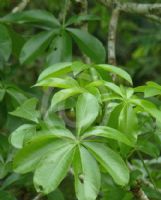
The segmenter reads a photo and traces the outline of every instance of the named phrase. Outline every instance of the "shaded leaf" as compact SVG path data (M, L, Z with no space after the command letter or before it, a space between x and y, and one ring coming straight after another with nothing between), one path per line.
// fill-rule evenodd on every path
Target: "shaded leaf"
M121 77L127 81L131 84L132 84L132 80L130 76L127 72L120 68L115 66L105 64L102 64L94 66L99 69L103 69L109 72L116 74Z
M67 29L72 35L75 41L79 47L81 51L82 51L94 61L94 62L99 63L103 63L105 62L106 54L105 49L100 41L92 35L87 32L83 31L83 30L71 28L67 28Z
M38 10L34 9L36 10L29 10L15 13L11 13L2 18L1 19L2 22L19 23L39 23L44 25L48 27L59 27L60 25L59 21L50 13L44 10Z
M4 25L0 24L0 54L5 61L9 61L8 60L11 54L12 50L12 43L9 33L7 29Z
M47 31L39 33L28 40L24 45L21 50L20 57L20 62L21 64L30 62L32 61L44 51L49 44L50 40L51 40L55 33L55 31Z
M71 61L72 59L72 41L70 35L66 32L62 32L61 34L55 37L50 47L50 50L48 55L47 56L47 62L46 60L47 66L50 66L55 63Z

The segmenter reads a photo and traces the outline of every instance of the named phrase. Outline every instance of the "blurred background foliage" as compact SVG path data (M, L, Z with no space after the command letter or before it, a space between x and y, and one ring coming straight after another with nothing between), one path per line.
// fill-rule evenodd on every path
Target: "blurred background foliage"
M137 85L144 83L149 80L153 80L161 84L160 76L161 70L160 64L161 62L160 58L161 50L160 41L161 43L161 26L160 24L145 17L140 15L125 13L121 13L121 15L119 18L119 22L117 36L117 55L118 65L124 68L129 71L133 78L134 84ZM90 14L94 14L100 18L100 20L96 21L89 22L89 32L90 32L97 37L106 45L107 41L108 27L111 12L101 5L93 0L89 2L89 7L88 11ZM61 18L62 13L64 8L64 1L54 0L35 0L30 2L27 9L41 9L49 11L54 14L57 18ZM25 78L28 83L34 83L38 73L40 69L43 65L43 57L25 68L30 75L29 77L23 77L24 73L23 74L14 55L15 62L10 63L17 66L11 68L13 69L8 71L13 78L12 74L16 71L16 75L23 80ZM39 30L27 25L14 27L14 29L17 33L18 41L16 40L15 48L19 49L18 45L21 47L24 41L28 36L33 34ZM0 15L3 16L9 13L20 1L16 0L0 0ZM75 5L74 9L70 11L70 16L79 13L79 6ZM134 2L145 3L155 3L161 1L149 1L151 0L139 1L139 0ZM0 63L0 69L2 69L2 60ZM121 2L130 2L124 0ZM7 65L10 65L8 62ZM36 68L34 67L36 64Z
M1 185L0 200L16 200L16 197L21 200L28 200L33 198L36 194L32 182L32 176L28 175L20 176L11 172L11 164L13 151L8 142L8 134L23 122L7 113L11 111L17 107L18 103L18 99L34 96L41 97L43 91L31 87L36 81L40 72L45 68L44 61L46 55L45 53L33 62L29 64L20 65L18 58L22 47L29 37L39 32L39 29L27 24L23 25L15 25L8 26L12 40L12 53L9 60L5 61L0 54L0 80L7 85L8 88L12 88L12 92L8 92L5 96L4 100L0 102L0 152L3 152L3 157L0 157L0 173ZM138 86L150 80L157 82L161 84L161 24L158 23L144 17L133 14L122 13L119 18L117 37L117 61L118 65L129 72L133 78L134 86ZM98 38L103 43L105 47L107 46L108 28L111 12L95 0L89 0L88 13L96 15L100 19L98 20L88 22L89 32ZM54 14L56 18L62 19L62 14L64 11L64 6L65 0L34 0L29 3L26 10L33 9L39 9L46 10ZM102 199L100 195L99 199L105 200L109 199L118 200L125 200L132 199L131 194L126 192L121 188L114 185L108 179L104 178L106 180L102 180L105 185L104 190L105 197ZM73 186L69 187L73 182L72 177L68 177L62 184L61 189L67 198L64 198L59 190L43 198L50 200L61 200L65 199L70 200L74 200L74 193ZM0 0L0 17L4 16L11 12L13 8L17 6L22 1L16 0ZM161 161L158 160L158 164L155 163L156 170L152 172L152 176L155 180L158 187L161 187L161 178L160 165ZM134 177L141 175L139 173L146 174L146 171L139 172L143 164L140 160L134 159L133 162L136 167ZM144 185L144 189L151 197L151 199L157 200L161 199L160 194L155 191L150 191L148 186ZM79 5L72 1L73 5L74 5L68 14L68 16L77 15L80 11ZM81 55L76 46L73 46L73 60L81 58ZM143 123L147 131L144 137L148 137L148 134L152 132L149 121ZM135 2L144 3L156 3L161 1L149 0L135 0ZM157 135L152 135L152 140L158 141L158 145L160 146L161 134ZM133 0L122 0L122 2L133 2ZM157 153L154 146L154 158ZM149 171L153 165L153 161L151 161ZM14 184L14 188L10 186ZM11 190L11 193L6 192Z

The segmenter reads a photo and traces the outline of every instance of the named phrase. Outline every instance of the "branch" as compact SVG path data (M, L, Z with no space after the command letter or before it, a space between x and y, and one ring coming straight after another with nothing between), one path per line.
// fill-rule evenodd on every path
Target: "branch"
M161 14L161 3L131 3L130 2L124 3L119 2L121 1L115 0L97 0L105 6L108 7L112 7L117 8L122 11L130 13L134 13L146 15L153 15L151 14L157 15Z
M161 23L161 17L154 15L146 15L146 17L150 19L159 23Z
M132 189L132 191L134 195L137 199L138 200L149 200L149 199L142 189L141 190L140 186L137 187L136 185L136 187Z
M81 10L79 14L80 15L86 15L88 12L88 1L86 0L75 0L77 4L78 3L79 3L81 8ZM88 22L83 22L83 23L80 28L85 31L88 31ZM90 63L90 58L84 54L83 55L84 60L86 63Z
M18 6L17 5L14 9L13 7L12 13L20 12L20 11L24 10L27 5L30 1L31 0L21 0L23 1L19 3Z
M116 63L116 35L118 22L119 16L119 11L118 9L114 9L112 13L111 19L109 25L108 40L108 63L112 65L116 65L117 61Z

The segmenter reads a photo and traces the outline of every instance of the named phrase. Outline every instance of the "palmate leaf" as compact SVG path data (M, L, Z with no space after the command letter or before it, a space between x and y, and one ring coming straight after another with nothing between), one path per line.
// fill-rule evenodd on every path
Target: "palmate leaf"
M12 115L26 119L34 122L38 123L38 118L39 120L40 115L39 111L36 110L37 100L38 99L32 98L27 100L24 103L18 107L15 111L9 113Z
M40 75L38 79L38 83L39 82L45 79L56 77L56 78L61 77L59 78L63 77L71 72L73 72L74 77L75 76L79 74L81 72L89 68L89 65L87 65L79 61L75 61L77 62L63 62L54 64L49 67L43 71Z
M58 63L54 64L46 69L39 75L38 82L44 79L52 77L56 77L67 74L67 73L71 72L71 67L72 63L70 62L64 62L62 63Z
M14 86L10 85L6 87L6 93L11 97L14 99L15 99L16 102L21 105L23 103L27 100L27 98L22 90L21 90L13 85Z
M99 68L97 69L102 69L109 72L113 73L121 77L127 81L131 84L132 84L132 80L130 76L127 72L120 68L115 66L104 64L98 64L100 65L95 65L96 69Z
M82 93L78 98L76 106L76 122L77 134L80 135L81 131L86 129L87 128L93 123L97 116L99 112L99 106L97 98L93 95L89 93Z
M104 80L103 85L115 93L121 96L123 96L122 92L121 91L120 87L115 84L110 82L105 81Z
M51 110L55 108L53 107L56 107L58 104L59 103L63 101L64 101L70 97L71 97L78 94L83 93L84 91L82 88L78 87L71 87L73 88L64 89L56 93L53 97L51 101L51 106L50 108Z
M115 152L108 147L103 144L98 143L94 142L84 142L83 144L88 148L95 157L97 160L103 167L112 177L115 182L119 185L125 185L128 183L129 179L129 171L126 165L118 153Z
M33 137L36 133L36 127L35 125L27 124L23 124L23 125L19 127L14 131L12 132L10 137L10 141L13 146L17 148L22 148L25 142L25 141L29 139L30 141L31 137Z
M52 151L53 152L64 147L69 143L64 140L56 139L55 136L51 135L42 135L37 138L34 139L28 144L23 148L20 150L19 150L14 159L13 164L14 171L18 173L26 173L35 170L39 162L47 153Z
M59 27L60 25L59 21L50 13L44 10L40 10L36 9L34 10L29 10L20 12L12 13L11 13L0 19L0 21L8 23L21 23L19 24L26 23L33 23L42 25L47 27L51 27L56 28L54 27Z
M47 194L56 189L62 180L63 180L67 173L71 164L74 152L74 147L75 145L74 144L68 145L70 144L66 145L66 146L55 151L52 151L52 148L50 151L40 162L37 167L34 174L34 182L37 192L42 192L46 194Z
M131 105L127 103L125 103L122 108L120 113L118 117L118 129L126 134L126 135L129 139L131 141L135 143L137 139L138 124L138 120L135 112L132 105Z
M64 127L65 128L60 127L56 127L52 126L52 127L47 128L41 131L38 131L38 134L45 135L45 134L49 136L51 135L51 137L60 138L75 139L75 138L71 131L67 129Z
M98 195L100 188L101 181L100 172L98 165L94 157L89 153L87 149L86 149L82 146L80 146L77 150L73 161L73 165L75 181L75 189L78 200L95 200Z
M53 31L46 31L39 33L38 34L34 36L26 42L22 48L20 55L20 63L22 64L27 63L32 61L44 51L49 44L50 40L51 40L55 33L55 31L51 30Z
M99 63L103 63L105 62L106 54L105 49L100 41L92 35L87 32L84 31L79 29L71 28L67 28L67 29L71 34L75 41L79 47L81 51L82 51L94 61L94 62Z
M132 146L133 146L132 144L128 138L125 134L121 132L116 129L110 127L104 126L97 126L93 127L89 129L84 133L83 134L81 138L83 139L94 136L102 137L116 140L116 141L121 142L127 145Z
M49 54L47 55L46 64L47 66L51 66L52 64L62 62L66 62L71 61L72 57L72 42L71 37L68 33L64 31L65 32L63 32L55 37L50 46Z
M12 43L8 30L4 25L0 24L0 56L2 56L2 57L5 61L9 61L8 60L11 54L12 50Z
M0 103L2 101L5 95L6 91L5 89L1 88L0 89Z
M129 100L131 101L130 102L140 107L146 112L150 114L152 116L159 121L161 121L161 112L156 106L156 105L151 102L147 100L137 98L133 98Z
M78 86L79 86L78 82L74 79L70 77L65 77L67 78L62 79L64 78L48 78L41 81L36 84L35 86L39 86L50 87L67 88L65 89Z
M159 95L161 95L161 86L158 84L154 82L150 81L148 82L147 82L145 86L139 86L135 88L135 92L144 92L144 96L145 98L154 96Z

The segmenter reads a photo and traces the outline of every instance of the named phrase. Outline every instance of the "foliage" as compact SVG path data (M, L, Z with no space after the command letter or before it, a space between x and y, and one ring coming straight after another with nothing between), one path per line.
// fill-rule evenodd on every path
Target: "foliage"
M160 130L161 114L160 103L161 85L152 81L148 81L143 86L138 86L138 78L142 76L138 72L138 77L132 81L132 76L120 67L106 64L106 52L104 43L104 27L105 21L108 17L103 8L98 5L91 9L91 14L70 15L63 10L63 16L55 17L51 12L40 9L34 7L31 3L31 9L14 13L9 12L0 19L0 180L0 199L5 200L32 199L39 194L38 199L55 200L73 199L84 200L93 200L97 199L104 200L110 199L121 200L132 200L137 197L136 190L141 188L150 199L159 200L161 183L159 166L160 162L161 138ZM157 43L149 44L145 39L140 42L147 43L135 49L132 55L132 59L127 61L130 67L134 66L133 58L139 62L143 51L147 57ZM88 22L90 31L100 22L102 32L93 31L95 35L81 27ZM125 25L120 27L131 26L131 30L136 28L133 23L129 25L125 20ZM57 12L63 6L58 4L53 8ZM100 10L104 20L98 18L96 14ZM142 72L146 80L148 69L146 73ZM154 56L158 57L159 48ZM120 51L119 60L123 60ZM136 42L141 41L138 35ZM159 36L154 39L159 42ZM100 41L96 35L100 35ZM51 5L50 10L53 4L49 1Z

